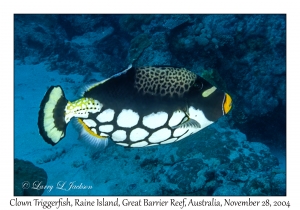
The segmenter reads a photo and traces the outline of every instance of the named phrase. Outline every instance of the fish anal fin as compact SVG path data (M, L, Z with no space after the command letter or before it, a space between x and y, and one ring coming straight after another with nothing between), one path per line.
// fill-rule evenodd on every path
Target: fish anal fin
M75 128L79 131L79 139L86 143L86 145L90 146L96 149L99 148L105 148L107 145L109 136L102 133L98 134L97 133L95 128L91 128L86 125L83 121L82 119L78 118L77 120L73 121L74 123Z

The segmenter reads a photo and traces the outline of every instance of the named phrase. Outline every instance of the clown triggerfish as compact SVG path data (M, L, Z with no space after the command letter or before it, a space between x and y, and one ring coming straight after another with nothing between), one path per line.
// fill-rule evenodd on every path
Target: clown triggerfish
M129 68L103 81L97 83L89 87L78 100L71 102L66 99L63 91L60 86L52 86L46 93L41 103L38 119L39 132L46 142L52 145L57 144L61 139L65 137L67 125L72 118L76 118L81 131L81 136L89 142L96 145L106 145L108 138L112 139L116 144L127 147L141 147L172 143L180 140L190 135L195 133L213 123L219 118L230 111L232 104L232 99L228 94L218 89L202 78L194 73L183 68L163 67L147 67L137 68L130 66Z

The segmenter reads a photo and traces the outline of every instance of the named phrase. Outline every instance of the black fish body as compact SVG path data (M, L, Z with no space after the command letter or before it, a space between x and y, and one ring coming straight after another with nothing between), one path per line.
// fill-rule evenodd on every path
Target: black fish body
M171 143L178 141L204 128L214 122L219 118L230 111L232 101L229 95L218 89L199 76L183 68L163 67L148 67L138 68L130 67L124 71L115 75L108 79L93 85L86 90L81 98L73 102L68 101L65 97L63 91L60 86L52 86L47 92L41 104L40 108L38 124L40 132L45 141L53 145L59 142L65 135L67 125L71 118L77 118L77 122L81 130L81 135L86 139L95 144L106 144L109 137L118 144L127 147L140 147Z

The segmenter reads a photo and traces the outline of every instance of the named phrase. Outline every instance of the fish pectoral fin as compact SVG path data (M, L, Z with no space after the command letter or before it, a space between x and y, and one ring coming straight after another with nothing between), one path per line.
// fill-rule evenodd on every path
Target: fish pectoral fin
M186 120L187 121L181 122L181 123L177 125L172 127L172 129L183 128L201 128L201 125L195 120L190 118Z

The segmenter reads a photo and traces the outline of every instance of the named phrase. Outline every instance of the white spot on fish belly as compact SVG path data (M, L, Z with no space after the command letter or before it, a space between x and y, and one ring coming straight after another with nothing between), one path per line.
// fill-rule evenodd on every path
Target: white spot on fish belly
M104 132L109 132L113 131L113 125L102 125L100 126L99 127L99 131Z
M123 130L118 130L113 133L112 134L112 139L115 141L123 141L125 140L127 136L126 137L126 132Z
M130 136L130 140L133 141L138 141L143 139L149 135L149 131L148 133L146 130L139 128L135 128L135 129L131 131Z
M159 145L160 144L150 144L148 145L147 146L147 147Z
M123 109L119 115L117 119L117 124L121 127L130 128L134 126L138 123L139 117L139 115L135 112L129 109Z
M115 111L111 109L107 109L105 110L98 115L96 119L100 122L102 123L107 122L109 122L113 120L115 112L113 112Z
M195 109L192 105L190 108L189 106L189 110L190 118L191 118L195 120L201 125L201 129L202 129L213 123L213 121L210 121L207 119L202 111L198 109Z
M95 127L97 125L96 122L90 119L83 119L83 121L87 126L91 128L91 127Z
M174 137L178 137L181 136L189 130L189 128L179 128L175 129L175 130L173 134Z
M172 143L178 139L176 138L172 138L170 139L169 139L165 141L161 142L161 144L165 144Z
M122 146L128 146L128 144L126 143L115 143Z
M149 141L153 143L155 143L163 141L167 139L171 136L171 130L166 128L163 128L155 132L149 137Z
M95 128L92 128L91 131L95 133L96 135L97 133L97 132Z
M142 147L147 145L149 144L145 141L143 141L129 145L132 147Z
M157 113L153 113L148 115L144 117L143 118L143 124L149 128L154 129L164 125L166 122L168 118L168 114L165 112L159 112Z
M103 137L108 137L109 135L105 133L100 133L100 136Z
M169 126L172 127L178 125L182 120L185 116L185 113L182 111L175 111L169 121Z

